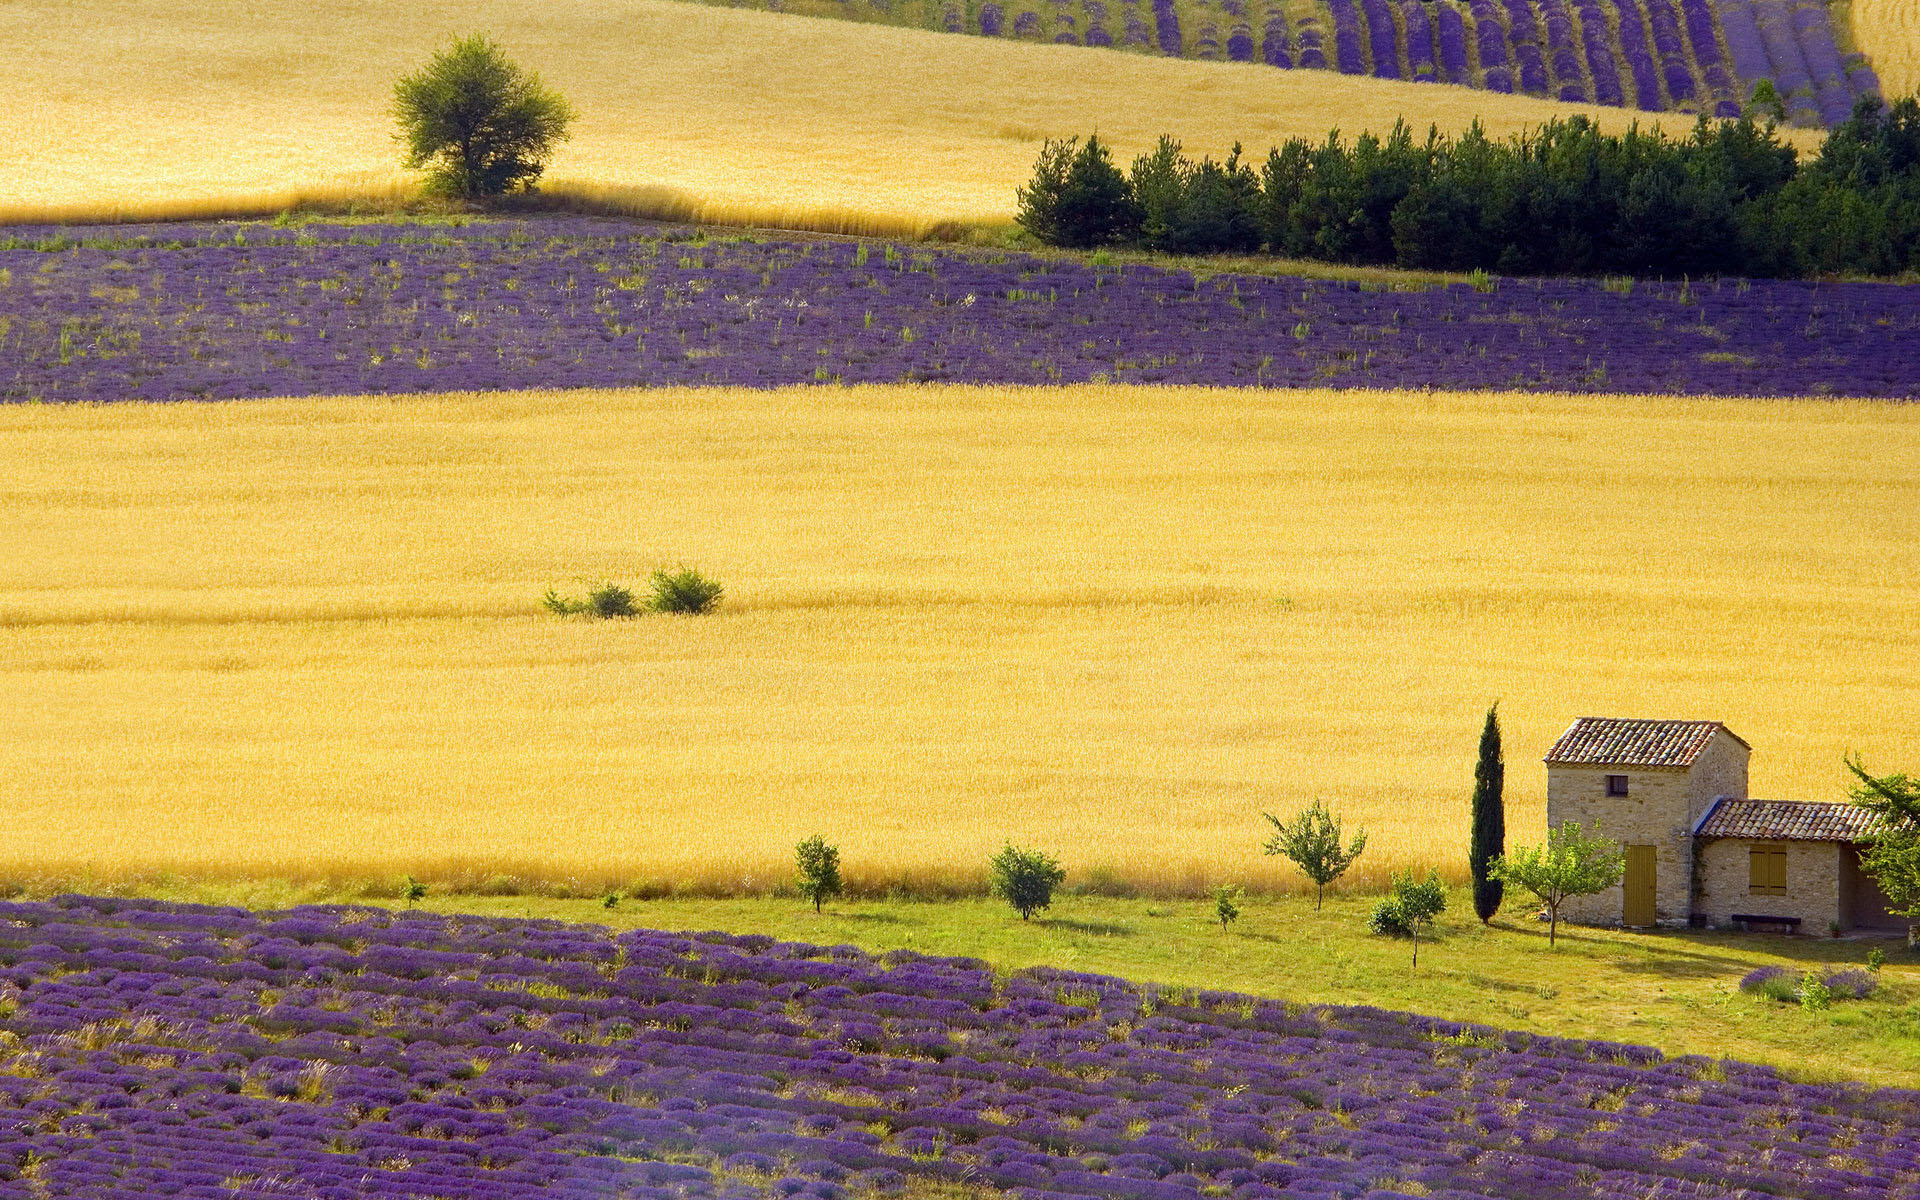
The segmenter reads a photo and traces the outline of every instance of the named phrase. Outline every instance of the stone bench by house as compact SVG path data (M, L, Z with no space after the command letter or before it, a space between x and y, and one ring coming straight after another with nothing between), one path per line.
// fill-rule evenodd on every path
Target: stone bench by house
M1801 918L1797 916L1790 916L1732 913L1729 919L1743 930L1752 931L1763 929L1776 932L1796 933L1801 922Z

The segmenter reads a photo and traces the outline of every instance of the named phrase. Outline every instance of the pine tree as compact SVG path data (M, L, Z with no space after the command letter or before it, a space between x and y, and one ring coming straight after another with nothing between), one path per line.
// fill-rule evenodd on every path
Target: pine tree
M1504 766L1496 703L1488 711L1480 742L1472 804L1470 847L1470 867L1476 913L1484 923L1490 921L1502 902L1504 886L1501 880L1490 875L1490 864L1504 853L1505 826L1503 796Z

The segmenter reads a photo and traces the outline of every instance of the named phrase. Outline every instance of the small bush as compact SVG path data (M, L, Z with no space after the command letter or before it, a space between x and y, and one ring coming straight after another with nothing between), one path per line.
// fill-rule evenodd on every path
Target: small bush
M650 610L659 613L674 613L696 615L708 613L717 605L724 592L723 586L692 568L683 566L677 571L655 570L652 579L652 596L649 602Z
M1876 976L1861 968L1853 967L1830 973L1821 981L1835 999L1865 999L1876 990L1878 982Z
M1412 929L1395 898L1387 897L1378 902L1369 917L1368 928L1371 933L1384 936L1409 937L1412 933Z
M586 612L590 605L585 601L559 594L555 588L548 588L542 600L543 607L554 614L565 616Z
M1744 976L1739 985L1741 991L1785 1002L1798 1001L1799 994L1791 974L1786 968L1776 965L1769 965L1757 969Z
M1006 899L1025 921L1032 913L1050 907L1053 891L1065 879L1065 871L1057 861L1042 851L1017 848L1008 843L989 862L990 889L993 895Z
M594 616L602 618L633 617L638 613L633 592L623 586L606 581L587 594L586 607Z
M1875 947L1870 950L1867 956L1866 965L1867 970L1876 974L1882 969L1886 960L1886 954L1881 948Z

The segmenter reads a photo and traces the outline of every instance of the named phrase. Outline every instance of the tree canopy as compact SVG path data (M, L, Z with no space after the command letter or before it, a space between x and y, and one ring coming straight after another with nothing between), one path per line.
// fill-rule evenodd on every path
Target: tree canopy
M1556 943L1559 908L1570 897L1597 893L1621 882L1624 875L1624 856L1616 840L1599 836L1597 824L1590 835L1575 821L1566 821L1550 831L1546 842L1537 846L1522 846L1494 861L1489 875L1520 887L1538 897L1548 908L1550 923L1550 946Z
M399 125L406 167L429 170L429 188L437 193L468 199L494 196L518 189L531 189L575 116L570 104L543 85L537 74L520 69L486 36L477 34L451 44L418 72L401 78L395 85L392 111Z
M1275 833L1263 846L1263 853L1284 855L1316 884L1316 911L1321 907L1325 886L1345 872L1365 849L1367 839L1364 829L1357 829L1352 842L1343 849L1341 822L1316 798L1308 808L1300 810L1291 821L1283 821L1271 814L1262 814L1275 826Z
M1899 772L1878 777L1868 772L1857 755L1846 760L1846 766L1857 782L1849 793L1853 802L1878 814L1884 823L1882 831L1874 836L1861 853L1861 867L1874 878L1889 902L1891 912L1911 919L1920 917L1920 780Z

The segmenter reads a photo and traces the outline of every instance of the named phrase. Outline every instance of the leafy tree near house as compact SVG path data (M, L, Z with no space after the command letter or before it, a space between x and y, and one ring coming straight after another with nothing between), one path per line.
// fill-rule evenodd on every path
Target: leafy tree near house
M1503 898L1504 884L1490 874L1490 864L1504 853L1505 824L1503 795L1504 765L1496 702L1488 711L1481 736L1472 802L1469 860L1475 911L1484 924L1497 912Z
M1316 884L1316 912L1321 908L1325 886L1342 875L1363 852L1367 841L1364 829L1357 829L1352 842L1344 847L1341 822L1316 798L1310 806L1299 811L1290 822L1269 814L1263 814L1275 827L1274 835L1263 845L1263 853L1283 855Z
M1889 912L1908 918L1910 922L1920 921L1920 779L1901 773L1876 776L1868 772L1857 754L1844 763L1857 782L1850 792L1851 801L1879 815L1884 825L1861 852L1861 867L1874 879L1889 902ZM1916 942L1916 926L1909 924L1909 943Z
M1546 842L1537 846L1522 846L1494 860L1489 869L1490 877L1521 887L1539 898L1548 908L1550 923L1550 946L1556 944L1558 913L1565 901L1573 896L1593 894L1620 883L1624 875L1624 855L1617 841L1600 836L1597 824L1589 835L1577 821L1566 821L1550 831Z

